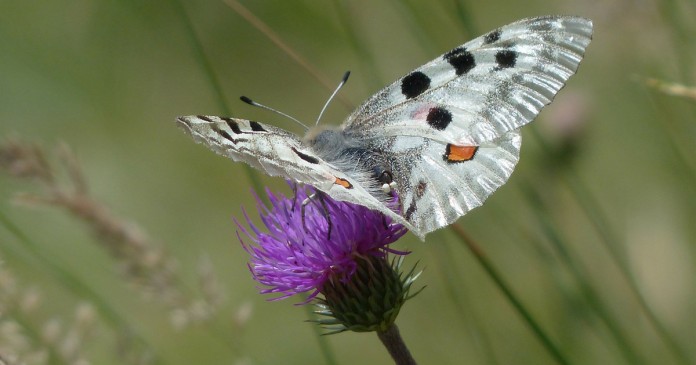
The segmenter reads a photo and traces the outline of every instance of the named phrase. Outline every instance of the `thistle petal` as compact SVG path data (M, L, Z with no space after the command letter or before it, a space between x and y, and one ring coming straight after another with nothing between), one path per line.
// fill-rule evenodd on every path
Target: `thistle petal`
M263 294L280 294L276 299L286 298L299 293L310 292L310 299L317 295L330 277L345 282L357 271L356 257L375 257L385 259L388 253L403 255L409 252L391 250L388 246L406 233L406 228L380 213L356 204L334 200L310 187L293 189L297 194L290 198L266 191L271 206L265 207L257 196L261 221L266 228L267 232L252 224L245 211L244 216L249 228L244 228L239 222L235 221L239 228L238 235L243 247L251 256L249 267L255 280L264 286L259 291ZM302 210L303 202L314 193L322 196L313 198ZM251 242L246 244L241 236L246 236Z

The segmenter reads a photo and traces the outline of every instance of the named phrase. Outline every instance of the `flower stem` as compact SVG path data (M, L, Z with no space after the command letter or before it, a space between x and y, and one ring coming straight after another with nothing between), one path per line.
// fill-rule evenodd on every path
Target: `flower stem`
M377 331L378 337L384 345L397 365L416 365L416 361L412 356L401 336L397 326L393 324L384 331Z

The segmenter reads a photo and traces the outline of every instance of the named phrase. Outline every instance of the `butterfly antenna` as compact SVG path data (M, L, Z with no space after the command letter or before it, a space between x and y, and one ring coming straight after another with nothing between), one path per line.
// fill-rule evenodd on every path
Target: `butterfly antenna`
M272 108L256 102L245 96L240 96L240 100L250 105L262 108L276 113L292 120L304 127L306 131L310 128L297 119L287 114Z
M316 121L315 126L318 125L321 118L328 106L331 101L342 87L344 86L348 79L350 75L350 71L346 71L346 72L343 77L342 80L334 91L329 98L322 109Z

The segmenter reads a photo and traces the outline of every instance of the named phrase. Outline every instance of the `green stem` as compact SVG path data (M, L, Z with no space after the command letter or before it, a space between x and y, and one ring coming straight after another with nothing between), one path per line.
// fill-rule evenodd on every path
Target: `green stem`
M454 233L460 238L484 269L488 275L496 284L508 300L527 323L549 353L558 364L568 365L569 363L558 347L550 339L522 303L512 291L508 284L504 281L478 244L460 227L455 224L449 226Z
M415 365L417 364L415 360L412 356L401 336L397 326L393 324L384 331L377 331L377 335L386 348L397 365Z

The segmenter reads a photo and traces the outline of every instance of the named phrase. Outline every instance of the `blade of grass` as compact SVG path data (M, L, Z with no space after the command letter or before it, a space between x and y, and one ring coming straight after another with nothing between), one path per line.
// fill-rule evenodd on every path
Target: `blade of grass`
M216 74L209 59L204 50L202 44L195 31L193 24L180 0L171 0L174 8L180 17L194 52L197 61L201 67L211 86L219 107L223 114L229 116L232 114L227 104L225 95L218 76ZM253 168L246 164L242 164L246 175L254 189L261 192L263 186L257 173Z
M654 312L643 295L634 276L629 268L624 256L620 251L621 241L611 227L607 224L608 220L601 206L571 166L566 169L566 176L561 177L562 182L567 186L572 196L597 232L605 248L609 252L610 257L621 273L631 292L638 301L640 307L660 339L670 350L676 360L683 365L692 364L687 353L672 336ZM547 154L551 153L551 149L539 132L536 128L528 128L536 139L541 149Z
M659 337L670 350L676 360L680 363L686 365L693 364L686 352L672 336L650 306L642 293L636 280L624 259L622 259L618 249L612 242L618 242L615 234L612 229L605 224L606 220L605 216L598 203L589 192L584 185L574 178L563 178L574 193L576 200L590 220L604 242L607 249L610 253L611 257L619 269L628 284L629 288L638 302L649 323L657 333Z
M440 277L444 284L446 294L449 299L454 305L458 312L463 315L458 316L463 319L467 327L473 327L473 329L468 331L471 338L478 347L479 352L481 352L486 360L486 363L494 365L499 363L495 356L495 353L488 337L479 321L477 316L472 313L472 309L470 304L465 302L458 293L462 292L460 283L455 284L452 279L459 276L454 272L453 268L460 266L453 260L453 255L448 244L433 244L432 248L438 252L432 254L438 262L435 269L439 272Z
M517 312L527 324L540 342L555 361L559 364L569 364L566 357L551 339L544 331L531 314L513 292L511 288L505 281L480 247L463 229L456 224L451 224L450 231L456 234L469 251L473 254L475 258L494 282Z
M472 37L479 33L477 29L472 20L472 17L469 15L471 12L467 5L465 1L461 0L453 0L455 10L452 14L460 21L456 22L461 25L466 34L470 37Z
M41 248L25 234L21 228L12 222L4 212L0 209L0 222L5 229L21 243L23 248L29 253L21 253L8 245L3 245L3 252L14 261L23 261L27 262L38 261L38 265L31 266L43 270L60 284L73 293L76 297L83 298L93 303L100 313L102 318L111 326L114 332L125 331L137 343L152 352L152 360L154 364L163 364L162 359L155 353L153 348L141 334L134 328L101 296L78 277L56 264L44 254Z
M352 20L358 17L351 16L351 11L350 6L354 4L350 1L338 0L333 0L338 18L341 23L341 28L345 30L348 40L350 46L358 57L358 59L361 64L361 69L366 73L364 78L373 90L380 90L385 84L378 72L376 66L377 62L374 58L372 53L366 49L366 42L360 38Z
M224 0L225 4L234 10L238 14L263 34L280 49L284 52L302 68L304 69L326 89L332 91L336 88L336 80L330 79L318 72L316 67L311 64L303 57L291 47L275 32L265 23L257 17L239 2L235 0ZM336 99L349 109L353 110L354 106L343 94L337 94Z
M664 0L656 3L658 10L666 25L665 29L669 30L673 37L674 44L679 46L675 48L678 64L679 78L682 80L690 80L693 73L689 71L693 68L694 60L694 54L693 49L696 44L693 35L693 18L684 19L684 16L691 13L684 11L682 6L675 0ZM693 3L692 1L687 1L687 3Z
M660 130L663 130L667 140L667 145L672 152L677 163L683 166L679 170L685 173L685 178L690 181L685 182L692 188L696 187L696 161L693 155L693 135L688 128L683 128L682 120L684 119L684 115L675 109L669 100L654 94L646 92L652 108L655 122L657 123Z
M566 240L561 237L548 213L551 209L544 205L537 191L533 189L531 183L527 182L522 182L521 187L525 196L529 202L540 226L547 239L551 242L556 252L575 279L588 305L600 319L609 331L624 357L629 364L642 364L646 362L635 354L635 346L630 345L627 338L621 329L619 324L615 321L614 317L603 303L599 295L590 283L589 275L587 275L587 270L582 267L579 262L573 259L571 254L567 250Z
M677 79L686 82L693 80L696 46L696 42L693 36L694 31L693 12L684 11L686 5L692 6L692 11L696 9L695 3L690 0L680 3L676 0L666 0L657 3L659 13L662 17L665 28L672 37L672 53L676 56L678 73ZM672 118L655 118L665 122L672 139L673 148L677 149L678 157L685 161L693 162L691 158L693 147L692 139L684 143L682 136L692 136L691 130L684 130L684 134L675 132L676 121L687 119L694 120L696 116L696 104L686 106L691 114L689 118L682 114ZM674 115L672 108L661 108L667 116ZM692 168L689 172L693 181L694 172ZM661 64L665 64L660 57L657 61ZM683 150L688 151L685 155L681 155ZM689 167L694 168L691 163Z

